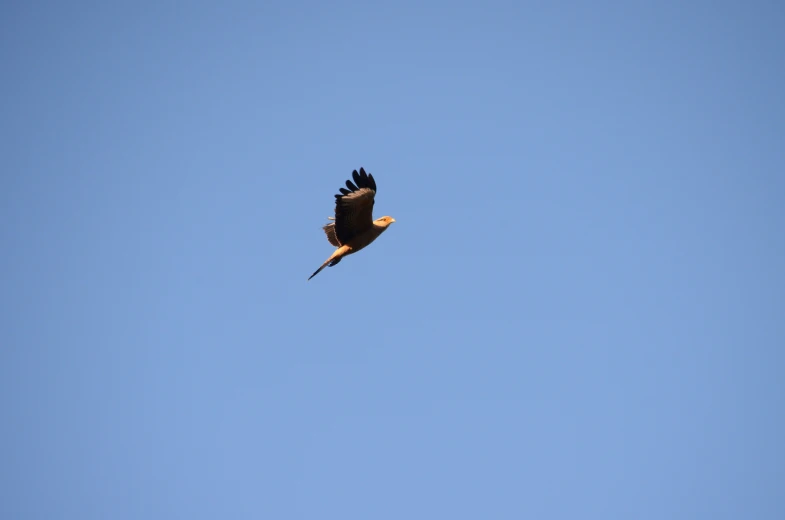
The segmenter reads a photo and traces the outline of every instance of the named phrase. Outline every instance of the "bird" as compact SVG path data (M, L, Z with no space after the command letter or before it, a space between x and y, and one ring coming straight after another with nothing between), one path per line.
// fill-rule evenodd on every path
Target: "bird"
M352 170L352 179L346 181L346 188L339 188L340 193L335 195L335 216L327 219L334 221L322 227L330 244L337 248L330 256L307 280L310 280L326 267L332 267L336 265L345 257L361 250L369 245L381 235L393 223L397 221L389 215L374 220L372 216L377 186L374 178L361 167L359 171Z

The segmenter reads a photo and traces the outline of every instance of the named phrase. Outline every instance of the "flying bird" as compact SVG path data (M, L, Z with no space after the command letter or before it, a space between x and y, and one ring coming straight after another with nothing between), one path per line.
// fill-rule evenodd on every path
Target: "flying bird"
M350 180L346 180L346 188L339 188L340 194L335 194L335 216L327 218L335 222L324 225L323 229L330 244L337 248L329 258L307 279L309 280L318 274L323 268L335 266L345 257L357 252L366 247L382 234L395 219L389 216L384 216L378 219L374 220L372 215L377 188L376 183L372 175L367 173L361 167L359 171L353 170L352 175L354 183Z

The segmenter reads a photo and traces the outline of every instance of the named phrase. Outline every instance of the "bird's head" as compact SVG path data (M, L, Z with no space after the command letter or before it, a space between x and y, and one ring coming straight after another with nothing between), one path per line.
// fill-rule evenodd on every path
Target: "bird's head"
M387 228L390 224L395 222L395 219L389 216L384 216L380 218L375 220L374 223L376 225L385 228Z

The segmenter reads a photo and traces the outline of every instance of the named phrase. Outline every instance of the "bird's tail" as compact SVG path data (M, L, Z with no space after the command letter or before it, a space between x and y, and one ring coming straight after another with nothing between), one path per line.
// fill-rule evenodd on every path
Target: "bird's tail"
M307 279L309 280L318 274L323 269L328 266L332 267L333 266L340 262L345 253L347 252L348 248L345 246L338 248L318 269Z
M308 279L309 280L315 276L330 263L331 259L330 261L329 259L321 265Z

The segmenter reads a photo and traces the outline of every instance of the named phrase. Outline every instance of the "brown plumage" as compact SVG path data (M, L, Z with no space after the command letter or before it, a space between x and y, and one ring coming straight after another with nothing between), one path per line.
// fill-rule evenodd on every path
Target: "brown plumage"
M310 276L308 280L312 278L327 266L331 267L339 263L343 257L350 255L366 247L382 234L395 219L387 216L374 220L372 215L377 187L373 176L367 173L361 167L359 171L353 170L352 175L354 183L350 180L346 180L346 188L339 188L340 194L336 194L335 217L329 218L335 221L322 227L330 244L337 248L329 258Z

